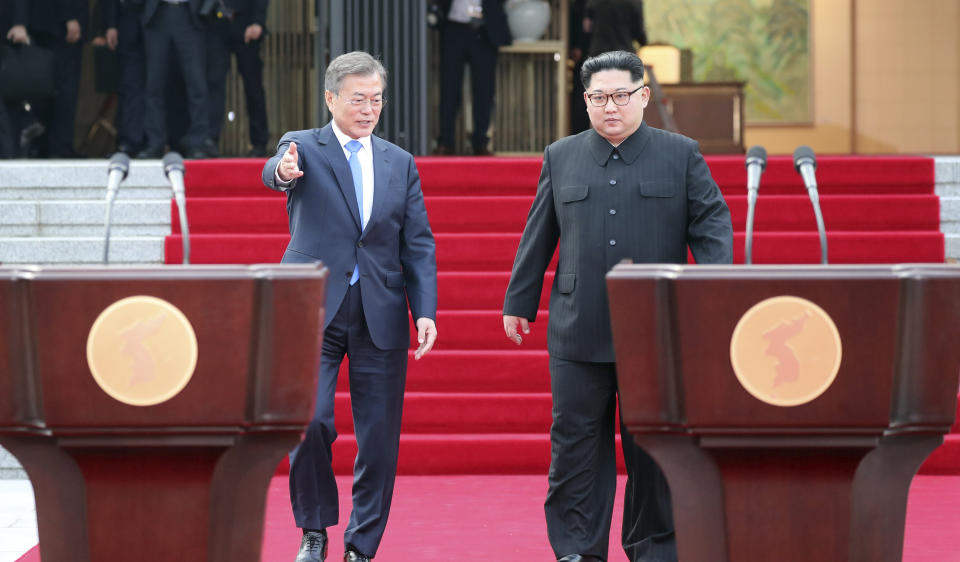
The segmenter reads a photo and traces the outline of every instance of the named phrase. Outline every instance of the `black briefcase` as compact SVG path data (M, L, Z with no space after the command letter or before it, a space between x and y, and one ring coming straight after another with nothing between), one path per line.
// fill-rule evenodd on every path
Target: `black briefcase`
M4 45L0 57L0 97L6 101L18 101L48 99L53 97L57 94L56 81L55 58L51 51L34 45Z

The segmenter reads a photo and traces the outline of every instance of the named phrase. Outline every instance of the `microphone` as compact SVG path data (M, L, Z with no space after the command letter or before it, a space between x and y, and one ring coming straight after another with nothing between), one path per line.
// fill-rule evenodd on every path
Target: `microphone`
M745 163L747 171L748 211L746 226L746 233L745 264L752 264L752 241L755 207L758 196L758 191L760 183L760 178L765 169L767 161L767 154L765 149L761 146L757 145L750 148L747 154Z
M105 216L105 229L104 242L103 263L107 265L108 261L110 235L110 231L112 223L112 207L120 186L121 182L125 180L128 175L130 162L128 157L125 153L119 152L113 155L110 160L108 166L108 180L106 197Z
M823 219L819 202L815 169L816 171L816 161L813 150L809 146L802 145L796 149L793 156L795 168L800 175L806 188L814 210L817 225L820 238L821 254L821 264L825 265L828 263L827 256L827 241Z
M816 192L817 186L815 173L816 167L816 161L814 153L810 147L804 145L798 147L793 154L795 168L802 178L805 186L808 191Z
M183 254L183 264L189 264L190 249L189 230L186 213L186 208L184 178L185 172L184 160L180 154L176 152L169 152L163 156L162 162L164 173L171 185L173 196L178 208L182 234Z

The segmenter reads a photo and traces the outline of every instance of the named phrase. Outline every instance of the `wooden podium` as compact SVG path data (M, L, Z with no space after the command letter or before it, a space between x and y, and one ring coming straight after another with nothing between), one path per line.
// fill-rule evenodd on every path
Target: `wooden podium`
M326 268L314 265L57 268L0 269L0 443L20 460L32 481L36 499L41 558L45 561L259 561L266 488L281 458L299 442L301 432L312 415L323 323Z
M722 562L844 560L857 562L901 560L907 495L911 479L924 459L941 443L955 416L960 350L960 267L944 265L735 267L719 266L619 265L607 277L623 417L637 443L650 453L663 469L671 486L680 561Z

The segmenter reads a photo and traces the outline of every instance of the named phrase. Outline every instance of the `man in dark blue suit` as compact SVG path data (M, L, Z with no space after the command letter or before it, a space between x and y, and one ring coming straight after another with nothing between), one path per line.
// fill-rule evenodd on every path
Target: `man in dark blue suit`
M494 102L496 61L499 47L510 43L511 39L503 6L505 0L442 0L440 6L443 22L441 26L441 65L440 135L434 155L452 155L455 144L455 122L461 101L463 74L466 63L470 65L473 106L473 130L471 140L475 155L489 155L487 130L488 131Z
M350 52L331 61L325 73L325 99L333 120L321 129L287 132L281 139L275 156L267 161L261 178L266 186L286 193L291 239L282 259L284 263L324 262L330 271L325 302L326 314L315 414L298 449L291 455L290 492L296 524L304 531L297 562L318 562L326 558L328 527L338 523L337 486L331 464L331 447L335 438L334 403L337 374L344 355L349 357L349 380L358 453L354 467L353 509L345 531L345 561L367 561L375 555L387 521L395 479L409 341L407 303L417 326L419 345L415 360L430 352L437 335L435 323L437 297L435 247L425 208L418 174L412 155L373 134L383 107L386 73L381 63L365 52Z

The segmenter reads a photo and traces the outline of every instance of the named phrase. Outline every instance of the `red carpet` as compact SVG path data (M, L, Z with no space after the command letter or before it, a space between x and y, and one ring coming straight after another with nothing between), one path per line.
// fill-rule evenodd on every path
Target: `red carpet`
M524 560L539 561L552 559L547 539L542 506L546 489L546 475L489 476L407 476L398 478L390 521L376 560L386 562L470 560ZM908 500L903 561L908 562L960 562L960 476L917 476L913 482ZM287 484L285 477L275 477L268 492L261 560L268 562L288 562L295 558L300 532L295 526L289 504ZM349 513L350 477L339 477L341 524L330 529L329 561L341 560L343 524ZM627 560L617 545L620 528L621 499L625 478L621 477L611 532L610 561L615 562ZM25 562L39 562L38 548L34 548L19 560Z
M430 220L437 239L439 278L438 343L434 352L422 361L410 361L400 460L400 474L543 474L549 462L549 428L551 412L545 343L546 310L552 274L546 279L539 318L521 351L503 337L500 310L515 252L539 176L541 158L422 158L417 161ZM943 262L945 241L939 227L939 200L934 193L934 166L931 158L827 156L819 158L818 176L831 263ZM279 261L288 241L285 196L261 186L262 160L220 160L187 162L187 208L191 230L191 255L193 263L251 263ZM821 252L811 204L789 157L772 157L764 174L756 212L753 254L755 263L817 263ZM735 232L735 260L743 262L746 209L744 157L712 156L706 159L731 209ZM351 473L354 447L345 377L341 377L337 406L339 439L334 447L337 473ZM925 473L960 473L960 442L954 433L923 467ZM166 241L167 263L182 261L178 215L173 208L174 232Z

